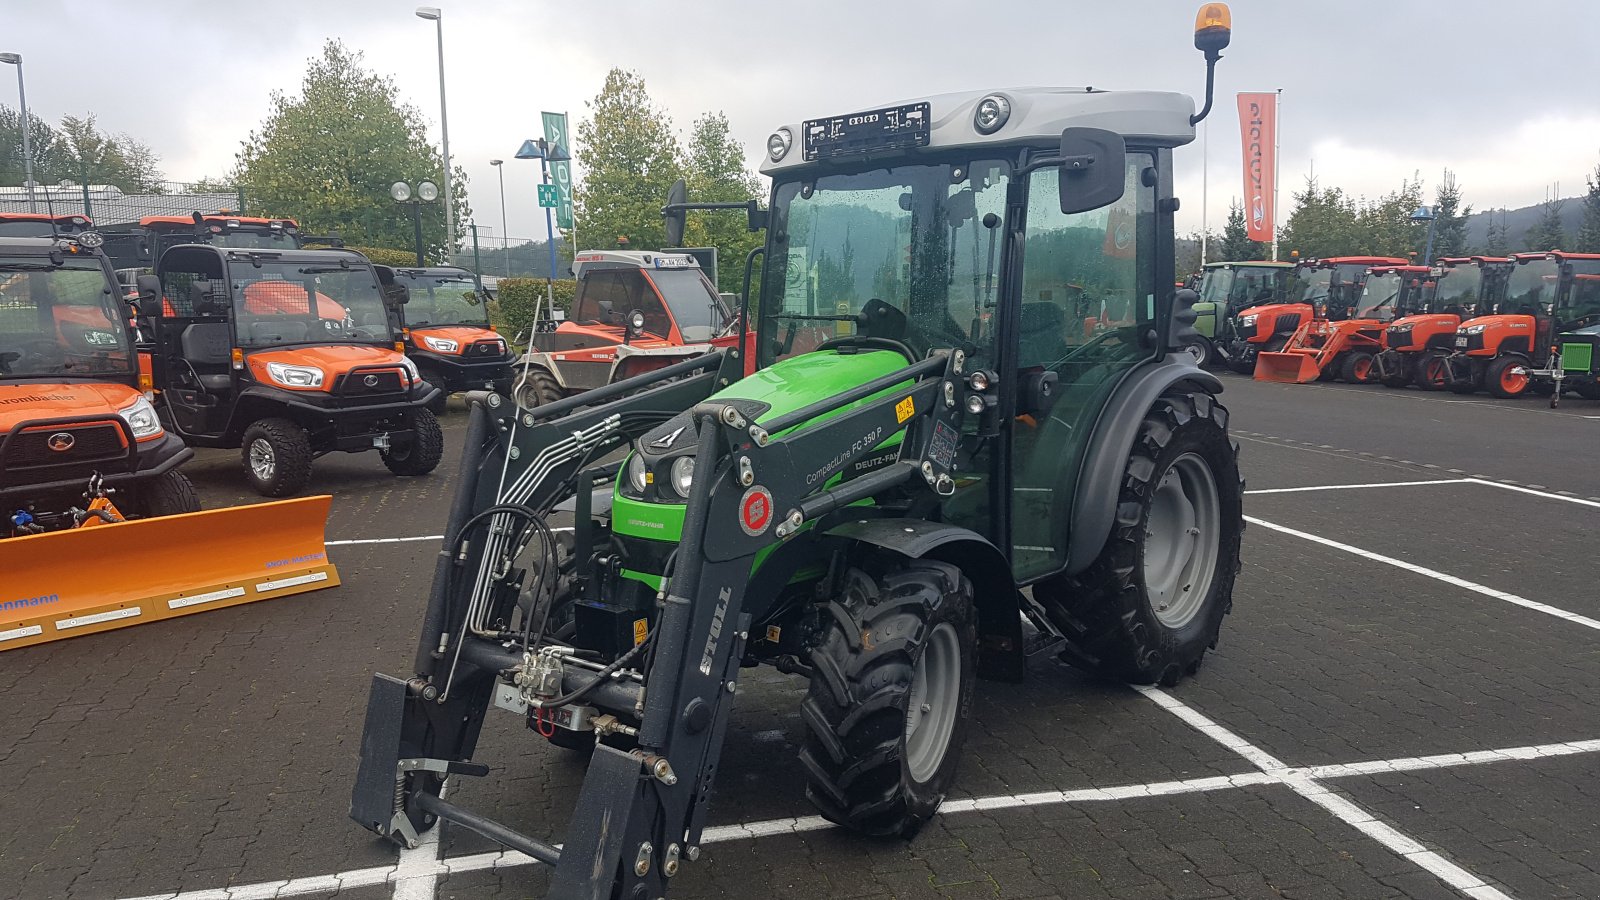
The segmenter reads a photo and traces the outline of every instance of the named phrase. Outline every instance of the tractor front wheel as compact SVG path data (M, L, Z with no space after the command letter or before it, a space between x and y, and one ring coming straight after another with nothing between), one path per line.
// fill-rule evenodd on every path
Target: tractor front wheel
M1415 386L1422 390L1435 391L1445 388L1448 382L1448 365L1444 356L1437 354L1429 354L1419 359L1415 368L1414 379Z
M414 476L425 475L433 471L442 459L443 449L443 434L437 418L433 412L426 408L417 408L412 415L413 437L410 442L379 451L385 466L394 474L400 476Z
M1493 396L1504 398L1516 398L1522 396L1529 389L1530 377L1527 373L1528 364L1526 360L1516 356L1503 356L1492 361L1487 368L1485 374L1485 386Z
M1378 378L1378 369L1375 363L1375 356L1372 352L1360 351L1354 351L1347 354L1342 361L1341 368L1341 377L1346 383L1355 384L1367 384L1374 383Z
M301 491L310 480L313 457L309 436L305 428L291 420L283 418L265 418L254 423L245 430L242 440L242 455L247 478L258 493L271 497L283 497Z
M1226 409L1207 393L1163 395L1146 414L1125 467L1112 532L1098 558L1082 573L1050 579L1034 586L1034 594L1069 641L1063 658L1088 672L1135 683L1172 685L1198 670L1205 652L1216 645L1222 621L1231 608L1234 582L1239 569L1243 487L1238 468L1238 447L1228 439Z
M845 574L843 595L827 605L824 637L811 653L812 675L801 713L809 734L799 757L808 779L807 795L826 819L867 834L910 836L935 813L954 779L966 730L974 683L975 614L972 583L953 565L927 560L906 560L896 557L873 557L865 569L852 567Z

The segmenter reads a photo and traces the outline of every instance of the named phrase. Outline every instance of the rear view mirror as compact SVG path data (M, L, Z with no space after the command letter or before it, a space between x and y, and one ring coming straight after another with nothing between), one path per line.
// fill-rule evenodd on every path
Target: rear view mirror
M139 315L151 318L162 316L161 285L157 276L149 274L141 274L136 277L137 307Z
M1063 129L1060 146L1061 168L1059 180L1059 199L1062 213L1069 215L1101 208L1120 199L1125 191L1125 165L1126 147L1122 135L1107 130L1075 127Z

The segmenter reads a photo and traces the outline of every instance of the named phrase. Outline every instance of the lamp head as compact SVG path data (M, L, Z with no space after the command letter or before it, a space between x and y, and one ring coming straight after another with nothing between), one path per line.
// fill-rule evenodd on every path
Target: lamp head
M543 158L545 154L540 142L533 139L529 139L524 141L522 145L514 156L518 159L539 159Z
M442 14L440 9L436 7L418 7L415 14L420 18L433 21L437 21L441 19Z

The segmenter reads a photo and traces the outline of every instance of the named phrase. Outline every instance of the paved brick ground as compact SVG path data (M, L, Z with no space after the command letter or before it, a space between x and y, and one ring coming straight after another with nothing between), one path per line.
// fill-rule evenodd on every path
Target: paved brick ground
M344 587L0 655L0 764L9 777L0 816L0 897L112 898L209 889L392 865L396 854L344 818L370 672L404 670L411 654L435 546L422 543L334 547ZM1246 534L1246 565L1219 651L1174 696L1293 767L1600 738L1600 659L1591 630L1256 526ZM1280 785L1266 785L1183 795L950 813L911 841L868 841L832 830L716 843L680 879L674 896L868 897L1357 898L1462 896L1433 876ZM1600 489L1573 459L1587 451L1594 421L1502 404L1436 403L1415 393L1227 381L1251 489L1457 477L1449 468L1579 493ZM1414 839L1517 898L1600 896L1600 813L1592 755L1339 779L1331 786ZM1246 760L1125 687L1092 681L1049 659L1037 659L1025 687L982 685L955 799L1184 780L1255 772ZM1575 560L1599 510L1472 484L1249 497L1249 514L1593 615L1594 602ZM729 736L713 825L811 815L796 765L800 680L762 669L748 673ZM510 715L493 716L480 752L492 775L455 786L452 798L534 833L559 837L583 769L580 762L543 744ZM330 539L364 539L437 533L448 500L462 416L446 417L450 457L435 477L394 480L371 454L320 459L312 489L336 492ZM437 897L542 897L544 872L526 865L439 877ZM205 453L190 470L211 505L254 500L239 487L236 454ZM497 849L460 829L446 828L441 847L446 859ZM393 887L373 886L306 895L374 900L393 895ZM1522 452L1537 437L1543 455Z

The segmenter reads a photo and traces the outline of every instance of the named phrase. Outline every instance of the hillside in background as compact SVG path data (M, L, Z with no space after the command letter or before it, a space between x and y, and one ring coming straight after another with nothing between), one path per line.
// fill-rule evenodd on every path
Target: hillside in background
M1507 230L1508 245L1511 252L1517 252L1529 249L1525 237L1528 231L1536 224L1541 212L1541 204L1503 211L1493 210L1496 221L1503 215ZM1478 211L1466 220L1468 245L1475 248L1481 248L1486 244L1489 221L1488 211ZM1583 209L1582 196L1564 199L1561 214L1564 229L1570 238L1576 235L1581 221Z

